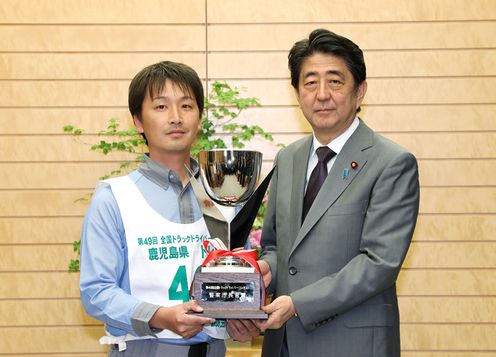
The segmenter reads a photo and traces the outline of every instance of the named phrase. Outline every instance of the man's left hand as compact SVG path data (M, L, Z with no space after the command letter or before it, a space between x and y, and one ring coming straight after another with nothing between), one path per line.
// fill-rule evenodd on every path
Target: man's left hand
M258 328L262 330L269 329L276 329L280 328L283 324L295 315L296 311L294 305L290 296L284 295L274 300L271 304L263 307L263 309L270 317L266 320L259 320L255 322Z

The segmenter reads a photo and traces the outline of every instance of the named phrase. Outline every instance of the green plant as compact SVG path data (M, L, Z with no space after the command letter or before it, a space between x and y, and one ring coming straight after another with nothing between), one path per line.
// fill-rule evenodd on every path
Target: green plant
M69 272L78 272L80 269L80 262L78 258L76 259L71 259L68 268ZM78 241L73 241L73 250L77 255L79 258L80 252L80 240L76 240Z
M125 152L136 155L133 160L123 162L118 167L118 168L99 178L104 179L121 174L126 170L133 167L140 162L143 154L140 149L144 148L145 142L143 138L134 127L127 130L119 130L120 122L115 118L110 118L106 130L102 130L98 134L99 137L113 138L110 142L102 138L98 143L90 145L90 150L106 155L112 152ZM69 133L75 136L81 136L85 131L72 125L67 125L63 127L64 132Z
M259 135L268 141L273 141L273 137L259 126L242 124L235 122L241 112L251 107L256 107L260 106L258 99L253 97L241 97L239 92L226 83L213 82L211 91L207 96L205 103L205 111L206 115L202 118L202 125L197 142L192 149L192 154L195 155L200 151L227 147L224 139L228 134L231 141L231 146L235 148L243 148L246 142L251 140L254 136ZM215 138L219 133L219 129L225 134Z
M213 82L210 91L205 100L205 110L198 139L191 151L193 156L197 155L199 151L231 146L235 148L243 148L245 144L257 135L269 141L273 141L273 137L259 126L242 124L236 122L243 110L260 106L259 99L252 97L242 97L237 89L231 87L228 83ZM146 148L144 140L134 127L127 130L119 130L120 122L115 118L110 118L106 130L99 131L98 135L101 139L95 144L90 144L90 150L106 155L112 152L125 152L134 156L132 160L123 162L114 170L99 179L104 179L121 174L135 168L140 161ZM75 259L71 259L68 269L71 273L79 271L80 240L73 241L73 249L77 256ZM67 133L80 138L84 133L83 129L71 125L67 125L62 129ZM261 227L264 209L263 205L255 222L255 228ZM227 138L230 142L226 143ZM87 200L82 198L78 200Z

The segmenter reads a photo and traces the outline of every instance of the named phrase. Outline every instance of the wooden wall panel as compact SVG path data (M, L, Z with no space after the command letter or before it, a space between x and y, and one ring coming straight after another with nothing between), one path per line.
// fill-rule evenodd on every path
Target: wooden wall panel
M400 297L399 302L400 310L402 314L402 322L405 324L412 323L421 323L425 324L430 323L496 323L496 314L492 313L496 310L496 298L492 297L452 297L448 298L444 297Z
M399 78L389 79L372 79L368 81L369 85L367 95L366 103L375 104L442 104L461 103L465 104L470 103L494 103L496 100L496 94L491 90L496 84L496 78L491 77L451 78L434 78L419 78L403 79ZM463 88L463 91L453 90L457 88Z
M496 115L496 106L492 104L466 104L462 103L450 104L430 104L421 103L409 105L365 105L363 108L363 116L365 121L373 128L381 132L398 131L423 132L436 131L446 132L457 131L492 131L496 130L496 121L492 120L492 115Z
M456 242L452 243L440 242L413 242L411 245L403 266L405 268L492 268L496 268L496 260L490 258L496 254L496 242L492 241L488 242Z
M402 349L407 350L466 350L481 351L488 350L492 351L496 350L496 341L494 338L496 331L496 325L472 324L463 325L459 324L455 325L451 324L421 325L408 325L406 324L401 326L402 330L401 337L402 337L401 344Z
M143 23L180 23L187 24L203 22L205 14L205 3L195 0L183 0L179 1L171 0L128 0L124 2L120 0L107 0L103 2L98 0L52 0L48 1L30 0L3 0L0 4L0 23L31 24L35 23L40 24L52 23L71 24L105 23L116 24Z
M58 326L89 325L100 325L101 322L88 316L83 309L80 299L76 299L38 300L24 300L18 301L0 300L0 326L8 326L12 327L17 326L49 326L54 325Z
M20 271L12 272L0 272L0 299L14 299L20 301L24 299L52 299L56 301L60 299L68 298L79 299L79 274L75 273L68 273L66 269L64 271L54 272L24 272ZM70 254L67 258L73 257Z
M101 177L109 174L114 170L119 169L120 165L118 162L84 163L59 163L49 162L47 163L12 163L0 164L0 171L5 173L4 179L0 184L0 189L91 189L95 188L97 180Z
M494 240L494 232L496 232L496 215L492 214L476 215L478 214L445 214L441 215L437 214L421 214L418 218L414 237L415 241L461 241Z
M0 79L44 80L42 79L59 80L77 79L83 80L97 79L101 80L112 79L125 79L128 83L138 71L151 64L165 60L187 63L196 70L203 79L206 75L205 66L205 56L201 53L166 53L162 52L146 53L69 53L0 53Z
M65 191L47 190L45 191L0 191L0 199L3 203L0 207L0 217L20 217L69 216L80 216L84 214L87 208L80 204L76 204L76 200L93 191L83 191L75 190Z
M0 252L3 258L0 262L0 272L6 272L23 271L30 272L53 271L67 271L67 267L69 262L69 258L72 257L72 246L65 244L63 245L4 245L0 246ZM61 286L57 283L53 288L57 289Z
M85 133L94 134L106 129L109 120L112 118L118 119L120 124L120 128L124 130L132 126L132 121L127 105L125 106L84 108L80 107L69 108L25 107L21 108L17 107L0 107L0 131L4 134L52 134L59 135L63 133L63 127L70 124L85 130Z
M468 20L493 20L496 16L496 11L491 0L479 0L468 3L462 0L435 0L427 3L420 1L396 0L373 0L365 2L358 0L349 0L345 3L338 0L318 1L307 3L296 0L275 0L268 2L261 0L239 0L235 2L226 2L222 0L209 0L208 13L209 21L213 23L268 23L311 22L315 23L330 22L377 22L402 21L406 22L417 21Z
M14 353L27 354L35 352L40 353L63 353L76 355L77 353L102 352L106 350L106 347L99 345L98 340L103 334L103 329L101 325L84 327L80 326L53 326L31 327L29 334L26 334L26 327L14 327L2 328L2 339L0 339L0 350L4 353Z
M12 25L3 25L0 34L0 52L22 51L37 52L58 52L63 51L80 52L155 51L204 51L205 45L204 26L200 24L187 26L175 25L145 24L147 25L95 25L91 26L77 25L26 25L22 26Z
M62 217L58 216L52 217L20 217L0 218L0 232L2 232L2 236L0 240L1 244L19 245L24 244L28 245L37 244L66 244L79 239L82 222L82 217ZM81 206L81 209L86 210L88 203L86 202L74 203L74 205Z
M466 269L462 268L456 269L429 269L408 269L406 268L401 271L397 285L398 293L401 296L440 296L449 297L458 296L487 296L491 297L496 295L496 269Z
M496 341L494 337L496 333L496 325L474 324L436 324L414 325L403 324L401 327L401 346L403 350L445 350L496 351Z
M485 131L473 132L467 133L463 132L449 133L400 133L398 134L388 133L384 135L411 151L419 159L439 158L446 159L454 158L459 159L487 159L491 160L494 156L494 148L496 144L496 132Z
M422 22L360 23L335 23L289 24L285 23L251 24L212 24L208 30L208 38L209 50L214 51L288 51L295 42L307 36L313 30L317 28L325 28L349 38L359 45L362 50L388 50L435 49L461 49L494 48L496 43L494 36L494 21L478 21L472 22L456 21L448 22Z
M487 186L492 186L496 184L496 160L479 159L461 160L431 160L427 159L418 161L419 167L420 181L423 186Z
M7 107L76 107L89 107L122 106L127 105L127 97L129 80L97 81L98 80L78 81L65 81L46 80L42 81L0 81L0 91L5 94L0 99L0 106Z
M496 187L490 187L456 188L445 187L447 188L429 188L421 189L420 212L433 214L458 213L491 214L496 213Z
M3 150L0 154L0 161L5 162L40 162L63 161L74 162L75 160L88 161L123 161L132 160L136 157L127 153L119 152L109 153L108 155L104 155L90 151L90 147L87 143L93 144L99 142L99 138L86 136L75 138L68 135L48 136L32 136L7 136L2 138L2 144ZM56 171L52 174L57 175Z

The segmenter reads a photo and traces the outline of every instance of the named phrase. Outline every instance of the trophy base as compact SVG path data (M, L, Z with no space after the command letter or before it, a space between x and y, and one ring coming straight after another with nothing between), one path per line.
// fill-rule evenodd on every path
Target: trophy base
M268 315L264 311L260 310L234 310L212 309L206 309L202 312L190 312L190 314L217 319L267 319Z
M216 266L212 267L203 267L197 271L193 280L191 291L191 295L203 309L203 313L194 313L200 316L210 317L216 319L267 319L268 315L260 308L263 306L262 285L261 276L253 267L241 267Z

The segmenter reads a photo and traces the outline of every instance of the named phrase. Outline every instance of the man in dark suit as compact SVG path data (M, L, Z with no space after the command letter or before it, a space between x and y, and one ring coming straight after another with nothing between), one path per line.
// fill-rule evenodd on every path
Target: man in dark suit
M276 157L262 237L263 252L260 263L266 282L271 282L268 290L274 292L273 301L263 309L269 314L269 319L256 325L266 330L263 346L263 357L288 356L385 357L400 356L399 315L395 283L412 238L419 207L418 163L413 155L401 147L371 130L357 115L367 90L366 69L361 49L350 40L326 30L319 29L312 32L308 38L295 43L288 56L292 83L302 112L313 128L313 133L281 150Z

